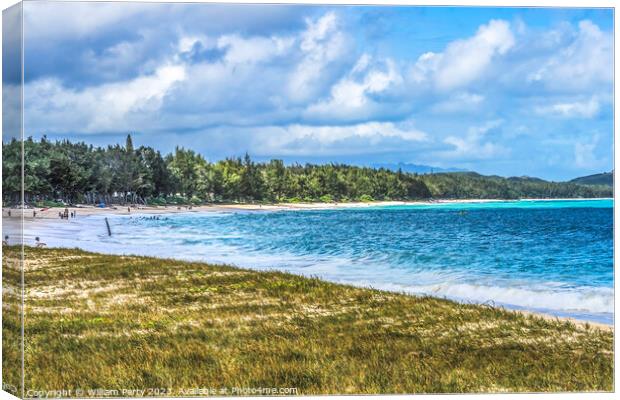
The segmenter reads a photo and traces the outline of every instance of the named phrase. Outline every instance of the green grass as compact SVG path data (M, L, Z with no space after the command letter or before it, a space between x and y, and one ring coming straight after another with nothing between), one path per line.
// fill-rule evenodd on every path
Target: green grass
M22 344L21 337L21 322L20 318L21 296L21 258L16 247L10 248L3 246L2 273L2 344L3 390L4 390L16 396L21 396L21 380L20 373L22 365L21 348Z
M410 393L536 391L611 391L613 387L613 332L556 320L550 320L486 306L467 305L430 297L418 297L341 285L279 272L258 272L231 267L142 257L109 256L76 250L26 248L26 315L25 390L169 388L167 395L179 395L181 389L252 387L296 388L298 394L373 393ZM16 380L17 370L4 365L5 379ZM4 247L5 258L15 257L16 248ZM8 314L4 324L16 324Z

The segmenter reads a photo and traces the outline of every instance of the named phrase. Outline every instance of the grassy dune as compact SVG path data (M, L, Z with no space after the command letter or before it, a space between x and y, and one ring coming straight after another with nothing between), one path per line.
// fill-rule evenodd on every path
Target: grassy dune
M272 387L297 389L297 394L542 391L609 391L613 389L613 334L606 331L562 321L552 321L486 306L466 305L429 297L417 297L340 285L279 272L258 272L231 267L142 257L109 256L76 250L27 248L26 353L25 390L168 388L167 395L185 394L180 389L200 388L227 389ZM17 249L4 247L5 258ZM4 367L8 378L18 371Z

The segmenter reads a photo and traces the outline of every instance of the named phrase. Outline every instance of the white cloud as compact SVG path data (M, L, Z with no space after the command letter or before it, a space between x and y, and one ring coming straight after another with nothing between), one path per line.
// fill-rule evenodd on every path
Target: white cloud
M448 113L469 112L476 111L484 103L485 97L482 95L476 93L464 92L459 92L450 96L445 100L441 100L432 107L433 112L444 113Z
M342 51L347 43L345 35L339 28L337 15L332 12L315 19L307 19L305 29L291 36L250 36L244 37L234 34L217 37L185 35L179 40L177 47L180 54L191 52L198 48L205 52L214 49L221 51L221 59L190 62L187 66L189 79L177 88L170 101L178 111L183 109L183 120L187 121L190 113L197 113L212 124L233 122L241 125L255 123L261 125L267 122L276 123L278 118L289 119L305 107L307 102L315 101L339 74L344 56L351 57ZM375 90L379 90L381 76L373 76L368 85ZM183 108L188 98L195 100ZM183 60L182 55L177 55L175 60ZM263 118L272 118L268 122Z
M143 3L127 3L123 4L111 2L71 2L67 3L57 2L24 2L24 26L28 28L25 34L28 40L49 40L61 38L76 38L98 33L103 28L113 26L127 20L139 14L153 10L152 5Z
M260 153L267 154L290 155L319 155L345 153L351 154L368 152L371 147L376 151L387 149L401 149L405 146L416 146L429 140L428 134L415 128L410 121L397 124L390 122L373 122L359 124L339 126L312 126L296 124L285 126L274 126L257 129L255 138ZM347 143L346 147L343 143Z
M177 61L180 55L192 53L198 45L201 51L210 50L220 50L224 54L223 61L229 64L257 63L271 61L275 58L281 56L288 54L292 49L295 42L295 37L282 37L273 35L268 37L262 36L254 36L244 37L237 34L227 34L214 37L203 35L182 35L178 41L177 48L178 50Z
M588 20L580 21L578 30L568 45L560 46L553 54L547 54L541 66L527 76L527 81L543 84L549 88L562 91L569 90L591 90L593 86L603 83L611 83L613 79L613 39L611 34L602 32L600 28Z
M596 149L600 139L598 134L594 134L589 140L583 141L578 141L574 143L574 160L576 168L582 168L592 170L596 170L603 167L606 163L605 160L599 159L595 154Z
M496 57L505 54L515 44L515 39L511 31L508 22L501 20L491 20L488 24L480 26L476 34L472 37L451 42L442 53L427 52L419 57L412 70L411 75L414 82L419 83L429 82L440 90L448 90L465 86L481 77Z
M178 53L188 53L192 51L197 44L205 48L212 48L216 47L216 40L213 39L205 35L198 35L192 34L188 35L183 33L178 40L177 49Z
M600 104L597 98L593 96L589 100L583 101L568 102L562 103L557 103L547 106L542 106L536 107L535 111L539 114L544 115L552 115L571 118L591 118L597 115L600 109Z
M144 126L131 126L131 120L137 120L143 123L148 122L160 108L164 98L174 84L185 79L185 67L177 65L167 65L159 68L151 75L141 76L133 80L105 84L83 90L70 89L63 86L56 80L52 79L39 80L25 86L25 110L28 114L28 131L65 131L76 130L82 132L121 131L131 129L142 129Z
M336 83L331 89L329 98L315 103L308 108L306 115L343 119L356 118L362 115L369 117L376 111L379 105L372 97L383 93L400 84L403 80L393 61L388 59L371 67L371 58L365 53L360 58L348 75Z
M294 43L294 38L284 38L273 36L268 38L260 37L243 38L238 35L226 35L220 37L217 41L217 47L221 49L226 49L225 61L232 64L247 63L255 63L270 60L274 57L280 56L289 52Z
M295 101L302 101L316 96L321 88L319 84L328 73L327 68L344 56L348 45L346 36L338 27L338 20L335 12L329 12L317 20L306 19L307 28L301 35L299 48L303 56L290 76L288 84L289 97Z
M92 48L88 48L79 57L85 71L96 71L97 77L102 78L109 82L118 81L118 76L128 75L134 72L139 72L150 71L158 66L159 61L150 58L149 49L149 39L145 38L149 35L142 35L145 39L141 41L122 41L114 44L106 48L101 51L97 51Z
M447 158L465 160L472 160L487 159L501 155L507 154L509 150L503 146L495 142L485 141L487 134L502 125L503 121L499 120L494 120L488 122L481 126L470 127L465 136L449 136L444 139L444 143L453 146L453 150L439 152L440 157Z
M175 129L179 126L198 127L208 124L256 124L273 123L282 118L290 118L295 107L289 96L300 100L308 95L310 100L317 96L330 66L338 58L345 35L337 29L336 14L329 13L316 20L307 20L308 28L294 36L241 36L237 34L227 34L218 36L183 34L177 40L173 54L144 70L134 79L89 86L79 90L70 88L57 79L47 78L30 82L27 86L27 93L29 128L33 131L63 132L74 131L92 132L137 129ZM139 42L118 42L96 58L105 67L119 67L121 60L131 61ZM285 83L289 76L300 85L293 96ZM376 90L381 85L380 76L374 76L369 85ZM213 50L221 51L219 55L211 59L200 55Z

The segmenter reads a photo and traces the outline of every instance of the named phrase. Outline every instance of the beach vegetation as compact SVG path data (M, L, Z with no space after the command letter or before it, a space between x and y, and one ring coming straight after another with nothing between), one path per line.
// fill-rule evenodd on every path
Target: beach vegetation
M26 247L25 390L86 389L166 388L168 396L180 395L184 388L276 387L297 389L297 394L348 394L613 391L613 332L609 329L513 311L487 305L464 304L426 296L416 296L344 285L280 272L261 272L227 266L156 258L96 254L74 249L45 249ZM4 314L3 333L5 343L18 342L19 322L15 313ZM19 368L10 364L20 357L12 353L3 359L4 381L18 381ZM20 248L4 246L4 261L18 256ZM3 273L18 274L13 264L5 263Z

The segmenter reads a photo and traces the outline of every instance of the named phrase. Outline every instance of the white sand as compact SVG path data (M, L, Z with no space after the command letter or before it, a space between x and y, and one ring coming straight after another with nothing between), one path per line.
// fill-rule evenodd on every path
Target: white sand
M193 206L191 210L186 206L141 206L131 207L129 211L127 206L119 206L101 208L90 205L79 205L75 207L66 207L71 212L76 212L78 216L115 214L120 215L130 215L131 213L152 214L177 213L199 212L243 211L268 211L291 210L317 210L351 208L361 208L381 206L418 205L468 203L480 203L514 201L514 200L479 199L459 199L453 200L405 201L386 201L333 203L323 203L319 202L305 203L251 204L220 204ZM64 212L65 208L56 207L47 209L39 208L24 209L24 219L32 219L35 210L37 219L59 219L58 212ZM10 209L11 218L18 218L21 210L17 209L2 208L2 216L7 218ZM524 199L528 201L555 201L584 200L588 199Z

